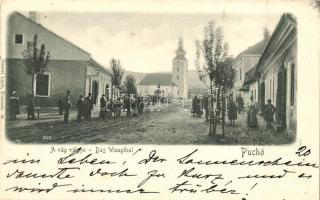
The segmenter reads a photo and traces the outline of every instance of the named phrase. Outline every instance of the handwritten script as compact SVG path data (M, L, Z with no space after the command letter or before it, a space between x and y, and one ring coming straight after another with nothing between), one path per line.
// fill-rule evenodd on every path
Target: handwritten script
M263 157L243 157L243 152L239 159L215 159L214 153L206 154L198 149L177 153L173 156L155 149L150 150L127 148L118 151L118 156L111 156L111 150L117 152L113 146L109 152L104 147L97 147L93 149L88 149L84 147L70 148L56 147L52 146L48 154L57 159L52 160L51 156L41 159L34 155L27 153L16 158L5 160L2 164L5 170L4 177L6 184L3 192L10 193L31 193L39 195L51 193L67 193L75 195L85 193L105 194L154 195L160 195L164 193L175 195L192 194L228 195L237 196L241 199L249 198L251 192L259 189L259 185L265 185L260 187L266 187L266 179L269 184L284 184L288 178L296 180L301 184L315 178L314 174L319 170L319 164L308 159L311 152L306 146L302 146L292 153L295 159L290 160L283 157L274 156L271 160ZM49 162L54 163L47 167L40 167ZM99 184L91 184L97 181L106 180ZM171 166L169 170L166 166Z

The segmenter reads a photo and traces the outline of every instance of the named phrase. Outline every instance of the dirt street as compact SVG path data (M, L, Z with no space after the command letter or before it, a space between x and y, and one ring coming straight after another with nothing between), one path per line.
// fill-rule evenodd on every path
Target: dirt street
M101 120L97 118L97 112L94 118L89 121L75 122L76 115L71 115L69 125L63 124L63 116L56 116L51 119L45 119L32 121L22 120L8 123L7 131L7 135L10 140L17 143L98 143L121 144L203 144L282 144L289 143L293 140L284 133L276 133L272 130L265 129L265 122L259 117L259 128L255 129L247 128L245 119L246 117L245 113L238 115L238 119L235 126L230 126L227 121L225 129L225 139L221 140L219 136L217 137L208 136L209 128L209 123L205 122L205 118L192 117L189 109L178 109L180 110L169 109L160 111L154 111L146 113L138 117L124 117L125 113L119 118ZM221 134L221 124L218 124L217 134Z

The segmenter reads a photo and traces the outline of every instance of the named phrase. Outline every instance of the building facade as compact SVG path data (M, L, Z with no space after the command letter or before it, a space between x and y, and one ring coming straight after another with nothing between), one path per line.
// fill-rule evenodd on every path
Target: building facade
M239 54L234 60L232 66L235 71L235 79L234 86L232 90L231 89L234 101L236 97L240 96L244 99L244 103L246 106L249 102L251 96L249 89L249 85L245 84L246 75L249 70L250 70L256 65L267 42L268 38L264 38L263 40L248 48L244 51Z
M269 40L259 60L255 74L258 77L257 82L259 89L259 108L263 111L264 106L270 98L272 103L276 106L276 114L274 117L276 127L280 129L287 129L290 134L296 134L297 112L296 108L297 102L296 94L297 88L297 24L295 18L290 14L285 13L281 18Z
M7 65L7 88L8 94L16 90L23 104L27 105L27 96L32 94L32 80L34 87L35 95L37 100L38 106L57 106L57 102L60 96L64 97L67 90L71 90L71 100L74 106L80 95L86 95L95 88L93 82L96 81L105 85L99 87L99 91L95 93L97 96L103 94L102 88L106 87L106 84L111 85L110 76L110 72L101 66L97 66L93 61L89 53L61 37L44 27L36 21L36 13L32 13L27 17L17 12L13 12L8 18L7 47L6 55ZM23 53L26 50L27 42L32 42L34 35L38 35L38 46L45 44L46 50L50 52L50 58L47 65L47 69L44 74L32 77L25 72ZM91 79L87 77L99 73L102 74Z
M183 42L181 38L179 40L178 47L175 58L172 61L172 73L154 73L146 74L145 76L137 86L137 90L138 94L143 96L150 95L155 95L155 92L159 93L163 96L173 98L177 98L179 97L184 98L188 98L188 61L185 57L186 52L183 48Z
M172 74L168 73L149 73L151 74L146 74L137 87L137 91L140 96L146 96L158 94L162 96L173 98L178 96L178 87L171 81L172 79Z

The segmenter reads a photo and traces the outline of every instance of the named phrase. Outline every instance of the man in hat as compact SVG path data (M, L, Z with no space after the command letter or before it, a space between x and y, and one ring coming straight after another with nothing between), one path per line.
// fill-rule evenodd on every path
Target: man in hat
M276 110L275 106L272 104L271 103L271 99L268 99L268 103L265 107L265 120L267 123L267 128L270 128L271 126L271 122L273 121L273 117Z
M9 100L10 112L10 120L17 120L16 115L20 114L19 105L19 96L18 98L17 93L18 92L14 91L13 90L12 95Z
M101 119L105 119L106 117L106 113L107 107L106 109L107 103L105 97L105 96L103 93L102 96L100 99L100 117Z
M83 96L81 95L79 95L79 98L76 105L77 107L78 113L77 117L77 121L80 122L82 119L83 114L84 116L84 108L85 104L84 106Z
M91 93L88 93L88 96L86 97L86 101L88 104L87 115L87 119L91 119L91 115L93 108L93 102L94 104L93 98Z
M64 123L67 124L68 124L69 112L70 109L72 105L71 102L70 94L70 90L67 90L66 96L65 99L65 104L64 109L65 107L64 118Z

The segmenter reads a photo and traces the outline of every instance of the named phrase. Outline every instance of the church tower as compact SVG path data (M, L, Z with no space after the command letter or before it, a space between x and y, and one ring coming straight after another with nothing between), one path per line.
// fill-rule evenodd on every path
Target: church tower
M183 48L183 41L181 37L179 40L178 47L178 48L176 51L176 55L172 62L172 81L176 86L177 84L178 89L177 93L179 97L188 98L188 85L187 81L188 73L188 61L185 57L186 52L185 51Z

